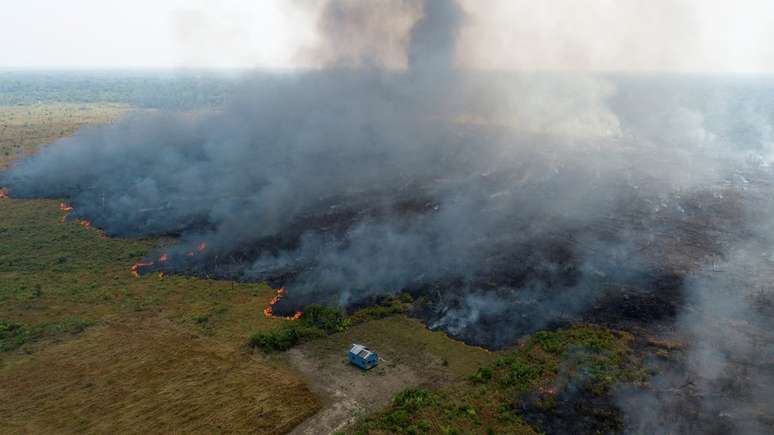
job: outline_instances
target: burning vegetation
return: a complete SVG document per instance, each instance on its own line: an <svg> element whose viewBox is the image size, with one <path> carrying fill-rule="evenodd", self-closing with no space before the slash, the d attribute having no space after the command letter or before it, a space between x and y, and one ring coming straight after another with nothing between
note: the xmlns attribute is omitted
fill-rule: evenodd
<svg viewBox="0 0 774 435"><path fill-rule="evenodd" d="M370 53L332 53L331 70L258 76L245 80L242 93L218 112L192 116L154 112L80 134L46 149L3 174L2 182L20 197L65 197L78 206L78 214L114 236L134 237L165 235L178 236L178 244L153 253L129 269L136 277L148 272L180 273L245 281L265 281L278 289L263 315L297 320L278 333L253 337L252 346L278 350L343 326L343 314L323 312L319 305L335 301L342 310L365 305L376 297L406 293L418 300L410 313L464 341L497 350L511 346L535 330L560 328L586 321L621 329L655 332L669 330L698 346L686 355L685 367L662 380L672 389L676 379L697 384L693 417L669 414L684 397L638 391L620 399L630 425L655 433L671 432L671 428L712 427L712 419L733 405L753 420L752 430L769 427L754 405L774 396L772 368L754 363L755 354L772 355L772 341L753 339L749 331L771 331L773 290L769 279L774 245L771 228L774 209L771 133L774 85L716 81L689 83L671 78L504 74L457 69L455 43L465 16L455 1L425 0L416 10L422 11L407 34L406 71L382 69ZM538 397L513 398L527 415L551 430L564 431L568 413L593 390L549 382L559 369L554 358L539 374L520 367L524 356L517 356L491 371L506 395L532 385L544 388ZM328 32L357 29L363 16L334 1L329 19L343 22L325 27ZM719 320L750 326L727 337L705 333ZM556 419L531 412L556 399ZM674 420L671 427L647 426L665 415ZM729 427L749 428L742 418L730 419ZM746 366L756 377L733 376ZM323 41L343 41L340 33Z"/></svg>
<svg viewBox="0 0 774 435"><path fill-rule="evenodd" d="M276 315L274 312L275 306L279 304L286 296L286 291L284 287L277 289L275 294L263 311L264 315L269 318L280 318L288 320L297 320L302 317L303 313L302 311L295 311L292 315L288 316Z"/></svg>
<svg viewBox="0 0 774 435"><path fill-rule="evenodd" d="M158 272L163 277L167 269L168 263L174 260L173 254L165 252L159 255L155 261L146 260L137 262L131 266L130 271L135 277L139 278L143 273L150 272ZM184 257L192 258L204 253L207 247L207 242L203 241L198 244L195 250L187 251L184 255Z"/></svg>
<svg viewBox="0 0 774 435"><path fill-rule="evenodd" d="M59 207L60 211L65 212L61 219L62 224L69 219L68 218L74 210L74 208L70 203L62 201L64 202L60 202ZM85 219L79 218L75 219L76 223L85 229L90 230L97 230L101 238L107 238L107 235L102 231L98 229L94 228L91 222Z"/></svg>

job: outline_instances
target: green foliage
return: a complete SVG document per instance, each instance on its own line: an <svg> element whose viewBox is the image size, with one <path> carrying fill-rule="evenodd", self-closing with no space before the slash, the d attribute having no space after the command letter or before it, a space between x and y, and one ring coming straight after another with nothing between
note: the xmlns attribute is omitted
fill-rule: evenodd
<svg viewBox="0 0 774 435"><path fill-rule="evenodd" d="M306 307L304 313L300 319L293 321L283 320L284 324L278 329L255 334L249 338L248 345L252 348L260 349L268 353L278 351L285 351L302 342L327 336L334 333L343 331L351 325L351 321L341 311L320 305L311 305Z"/></svg>
<svg viewBox="0 0 774 435"><path fill-rule="evenodd" d="M286 328L255 334L249 338L248 345L253 348L260 348L265 352L284 351L289 349L297 344L300 340L297 328L287 327Z"/></svg>
<svg viewBox="0 0 774 435"><path fill-rule="evenodd" d="M380 319L396 315L403 314L410 308L413 300L408 293L403 293L398 296L388 298L378 305L374 305L358 310L349 317L355 324L364 322L370 320Z"/></svg>
<svg viewBox="0 0 774 435"><path fill-rule="evenodd" d="M486 383L491 380L492 376L492 369L487 367L483 367L478 369L475 374L471 376L470 380L475 383Z"/></svg>
<svg viewBox="0 0 774 435"><path fill-rule="evenodd" d="M425 406L435 403L436 397L434 393L424 389L408 389L398 394L393 400L393 404L394 406L410 412L414 412Z"/></svg>
<svg viewBox="0 0 774 435"><path fill-rule="evenodd" d="M430 433L432 426L427 420L417 418L417 414L426 407L433 406L439 402L439 396L433 392L423 389L409 389L403 391L394 397L389 411L381 415L376 418L367 420L364 425L356 430L355 433L360 434L366 434L372 431L381 431L400 434L421 434Z"/></svg>
<svg viewBox="0 0 774 435"><path fill-rule="evenodd" d="M356 433L381 432L396 433L423 433L412 427L413 432L398 427L422 419L431 422L432 433L491 433L496 429L498 433L536 434L535 430L525 423L521 415L521 408L515 405L514 398L524 394L535 395L534 408L550 413L557 407L558 393L568 385L581 386L596 394L605 395L615 383L631 380L636 368L629 366L629 358L631 336L592 325L581 325L562 330L538 332L517 349L503 353L489 366L481 367L469 377L469 381L449 391L430 392L422 390L421 395L412 390L398 394L389 409L383 413L366 419L357 426Z"/></svg>
<svg viewBox="0 0 774 435"><path fill-rule="evenodd" d="M476 419L477 415L477 413L475 409L472 405L468 404L465 404L458 406L457 410L458 414L467 418L474 419Z"/></svg>
<svg viewBox="0 0 774 435"><path fill-rule="evenodd" d="M66 334L77 334L83 331L88 327L94 324L94 322L76 318L58 322L49 322L36 325L30 327L17 323L4 320L0 320L0 352L10 351L18 348L30 342L44 338L56 337Z"/></svg>
<svg viewBox="0 0 774 435"><path fill-rule="evenodd" d="M349 327L352 323L342 311L321 305L311 305L306 307L299 322L310 328L316 328L322 330L327 334L331 334L343 331Z"/></svg>
<svg viewBox="0 0 774 435"><path fill-rule="evenodd" d="M19 324L6 321L0 319L0 351L6 351L14 349L22 345L26 340L26 330Z"/></svg>
<svg viewBox="0 0 774 435"><path fill-rule="evenodd" d="M504 384L510 387L513 387L520 390L526 389L533 385L545 372L545 364L540 361L526 361L521 358L517 358L510 366Z"/></svg>
<svg viewBox="0 0 774 435"><path fill-rule="evenodd" d="M344 331L354 324L361 323L365 321L379 319L406 312L407 306L396 298L390 298L384 304L368 307L358 311L349 317L341 310L315 304L304 307L303 315L297 321L288 321L280 328L276 330L254 334L248 341L249 347L261 349L265 352L285 351L302 342Z"/></svg>

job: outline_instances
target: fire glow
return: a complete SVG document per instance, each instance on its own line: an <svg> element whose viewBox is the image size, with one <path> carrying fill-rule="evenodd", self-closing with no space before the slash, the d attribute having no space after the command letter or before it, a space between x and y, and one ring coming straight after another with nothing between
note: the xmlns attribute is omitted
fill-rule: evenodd
<svg viewBox="0 0 774 435"><path fill-rule="evenodd" d="M140 269L144 267L148 267L153 266L154 262L138 262L133 265L130 269L131 274L137 278L141 277L140 276Z"/></svg>
<svg viewBox="0 0 774 435"><path fill-rule="evenodd" d="M92 223L90 221L82 219L77 219L76 221L79 225L85 229L90 230L95 229L100 233L100 237L104 239L108 239L104 232L93 227ZM61 220L62 224L66 221L68 216L74 209L69 203L65 202L60 202L59 209L65 213Z"/></svg>
<svg viewBox="0 0 774 435"><path fill-rule="evenodd" d="M274 315L273 310L273 306L277 304L281 300L285 297L287 293L284 287L277 289L275 296L270 300L268 305L263 311L265 316L269 318L277 318L289 320L297 320L302 317L303 313L302 311L296 311L294 315L290 316L282 316Z"/></svg>
<svg viewBox="0 0 774 435"><path fill-rule="evenodd" d="M0 199L5 199L9 198L9 194L8 189L4 188L0 188Z"/></svg>
<svg viewBox="0 0 774 435"><path fill-rule="evenodd" d="M157 263L154 261L142 261L134 264L130 269L131 274L136 277L139 278L141 274L141 269L154 266ZM207 241L203 241L198 244L196 249L194 251L190 251L185 254L185 256L190 257L194 257L201 253L205 251L207 247ZM170 254L164 253L158 257L157 262L161 264L168 262L170 259ZM161 271L159 277L163 278L164 274Z"/></svg>

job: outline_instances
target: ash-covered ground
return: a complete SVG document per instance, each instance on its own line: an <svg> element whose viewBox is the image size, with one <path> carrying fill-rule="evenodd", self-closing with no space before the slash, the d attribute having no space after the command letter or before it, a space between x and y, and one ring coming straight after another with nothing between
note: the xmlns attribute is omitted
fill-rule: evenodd
<svg viewBox="0 0 774 435"><path fill-rule="evenodd" d="M692 343L680 365L659 371L664 390L621 392L620 405L626 412L629 431L647 433L737 430L765 434L774 395L771 280L774 246L771 242L774 123L774 83L763 79L595 76L567 73L505 73L465 71L454 66L455 40L466 17L453 1L427 0L401 11L417 16L406 37L406 70L383 69L366 44L337 56L334 44L322 51L332 67L319 71L261 75L243 80L241 94L215 114L160 113L132 116L113 125L88 129L52 145L2 175L0 182L14 197L67 197L78 216L116 237L176 235L179 243L151 255L142 270L270 282L287 288L287 304L325 303L351 308L383 295L408 292L422 301L413 314L463 341L496 349L538 329L580 321L665 334ZM370 12L359 3L330 1L331 10L322 19L330 43L342 40L336 29L366 26ZM693 413L678 412L677 402L690 405Z"/></svg>

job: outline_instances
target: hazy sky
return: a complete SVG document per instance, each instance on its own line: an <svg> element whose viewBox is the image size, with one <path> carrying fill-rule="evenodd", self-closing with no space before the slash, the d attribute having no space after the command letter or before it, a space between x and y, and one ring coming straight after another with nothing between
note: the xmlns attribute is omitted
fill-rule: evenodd
<svg viewBox="0 0 774 435"><path fill-rule="evenodd" d="M460 44L459 60L464 65L485 68L623 70L629 71L730 72L774 73L774 0L460 0L469 16ZM66 68L189 67L291 67L309 63L297 54L315 45L315 11L321 0L0 0L0 67Z"/></svg>

